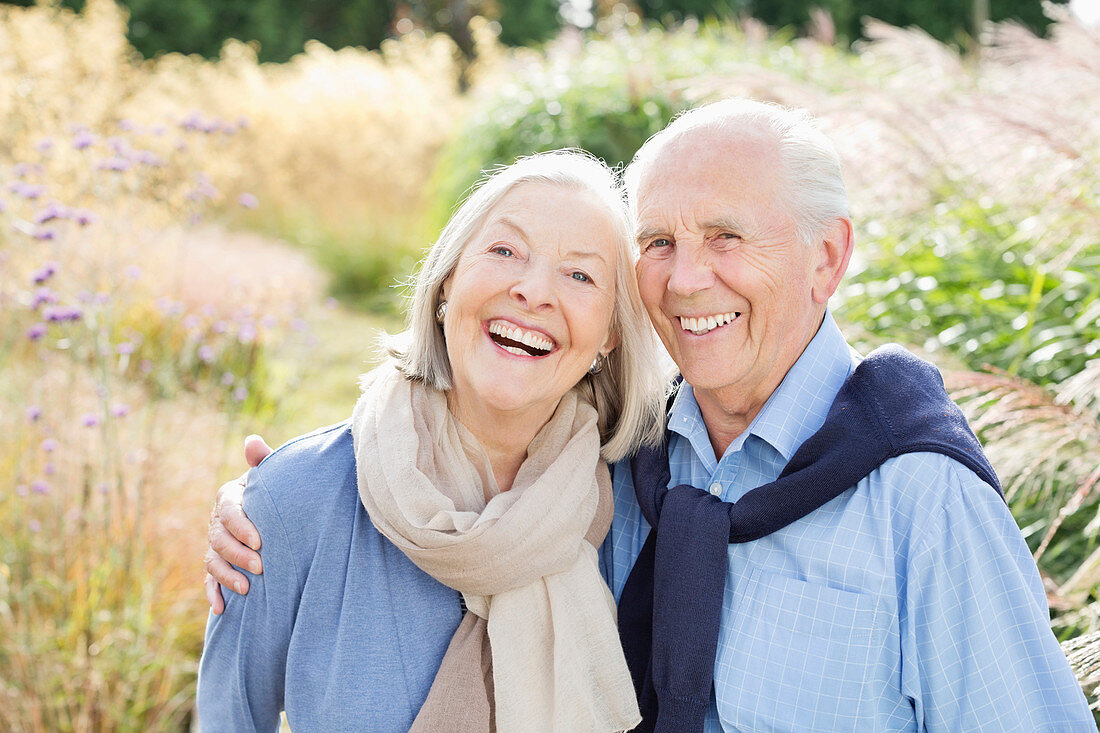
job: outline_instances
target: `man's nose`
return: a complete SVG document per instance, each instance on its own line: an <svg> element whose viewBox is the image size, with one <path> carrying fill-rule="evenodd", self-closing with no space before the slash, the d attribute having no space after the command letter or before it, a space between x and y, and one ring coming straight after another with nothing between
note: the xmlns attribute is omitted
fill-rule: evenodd
<svg viewBox="0 0 1100 733"><path fill-rule="evenodd" d="M690 296L711 286L713 282L714 275L710 265L706 260L705 256L694 248L679 247L673 255L672 266L666 289L678 296Z"/></svg>

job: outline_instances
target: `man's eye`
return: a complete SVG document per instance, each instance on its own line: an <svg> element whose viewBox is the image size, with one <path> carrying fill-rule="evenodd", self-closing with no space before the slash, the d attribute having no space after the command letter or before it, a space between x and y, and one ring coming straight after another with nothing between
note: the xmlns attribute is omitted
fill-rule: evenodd
<svg viewBox="0 0 1100 733"><path fill-rule="evenodd" d="M659 238L652 240L646 245L646 249L661 248L671 246L672 242L666 238Z"/></svg>

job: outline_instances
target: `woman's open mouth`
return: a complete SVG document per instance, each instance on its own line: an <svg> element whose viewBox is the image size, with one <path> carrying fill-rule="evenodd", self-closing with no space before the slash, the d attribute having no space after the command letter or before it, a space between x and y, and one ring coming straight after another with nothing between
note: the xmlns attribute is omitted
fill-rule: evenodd
<svg viewBox="0 0 1100 733"><path fill-rule="evenodd" d="M540 357L549 354L555 347L555 343L546 335L536 331L527 330L506 321L494 320L489 323L488 328L489 337L499 346L506 351L515 355L524 356Z"/></svg>

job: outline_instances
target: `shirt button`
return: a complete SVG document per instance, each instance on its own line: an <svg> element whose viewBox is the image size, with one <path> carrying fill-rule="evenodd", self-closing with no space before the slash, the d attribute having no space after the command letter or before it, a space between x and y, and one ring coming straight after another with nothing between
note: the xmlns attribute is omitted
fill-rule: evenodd
<svg viewBox="0 0 1100 733"><path fill-rule="evenodd" d="M710 493L715 496L720 496L722 492L722 487L720 483L716 482L710 485L709 490Z"/></svg>

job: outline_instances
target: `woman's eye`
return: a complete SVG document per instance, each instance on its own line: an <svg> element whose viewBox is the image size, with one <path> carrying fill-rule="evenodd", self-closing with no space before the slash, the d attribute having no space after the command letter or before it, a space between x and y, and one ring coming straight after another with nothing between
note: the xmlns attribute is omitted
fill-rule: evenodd
<svg viewBox="0 0 1100 733"><path fill-rule="evenodd" d="M591 278L586 274L579 271L575 271L569 274L573 279L582 282L591 282Z"/></svg>
<svg viewBox="0 0 1100 733"><path fill-rule="evenodd" d="M498 245L493 247L491 251L497 254L508 257L513 257L514 253L511 248L503 245Z"/></svg>

